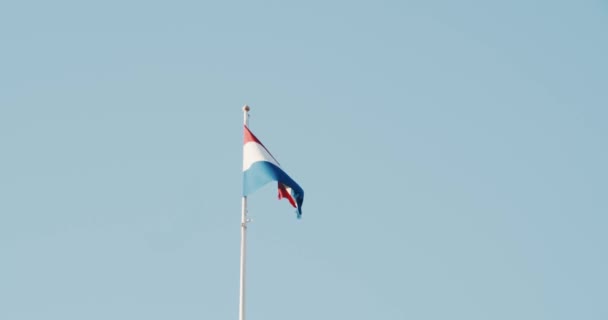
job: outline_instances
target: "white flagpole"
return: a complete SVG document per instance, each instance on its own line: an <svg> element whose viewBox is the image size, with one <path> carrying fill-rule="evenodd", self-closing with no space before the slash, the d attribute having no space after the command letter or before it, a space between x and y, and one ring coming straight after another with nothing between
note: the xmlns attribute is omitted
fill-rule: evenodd
<svg viewBox="0 0 608 320"><path fill-rule="evenodd" d="M245 320L245 272L246 250L246 233L248 220L247 215L247 197L243 195L242 200L241 229L241 241L240 264L240 279L239 312L239 320ZM248 105L243 106L244 120L244 125L248 127L248 120L249 114L250 109Z"/></svg>

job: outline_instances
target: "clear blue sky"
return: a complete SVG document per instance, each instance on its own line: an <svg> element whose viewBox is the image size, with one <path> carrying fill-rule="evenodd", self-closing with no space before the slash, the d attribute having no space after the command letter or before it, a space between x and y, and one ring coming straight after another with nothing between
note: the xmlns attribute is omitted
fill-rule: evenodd
<svg viewBox="0 0 608 320"><path fill-rule="evenodd" d="M251 128L306 191L302 221L285 201L277 201L273 186L266 187L250 199L248 320L331 319L593 320L608 319L608 37L608 3L604 1L513 1L233 1L217 2L193 1L8 1L0 7L0 320L237 319L239 262L242 129L242 104L251 105Z"/></svg>

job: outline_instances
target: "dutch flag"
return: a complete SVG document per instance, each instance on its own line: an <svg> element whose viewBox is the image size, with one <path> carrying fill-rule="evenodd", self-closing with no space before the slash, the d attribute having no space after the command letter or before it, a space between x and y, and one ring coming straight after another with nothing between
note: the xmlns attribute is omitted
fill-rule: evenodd
<svg viewBox="0 0 608 320"><path fill-rule="evenodd" d="M278 185L278 199L287 199L293 207L297 209L297 217L300 218L302 213L301 209L304 196L304 192L302 188L282 170L278 162L254 134L250 131L248 127L244 126L243 172L243 197L253 193L271 181L277 181Z"/></svg>

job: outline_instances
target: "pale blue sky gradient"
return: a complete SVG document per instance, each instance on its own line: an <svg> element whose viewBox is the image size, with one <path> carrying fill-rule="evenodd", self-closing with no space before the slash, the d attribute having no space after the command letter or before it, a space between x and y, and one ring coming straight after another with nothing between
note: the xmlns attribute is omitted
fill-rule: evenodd
<svg viewBox="0 0 608 320"><path fill-rule="evenodd" d="M236 319L238 310L239 234L242 146L242 104L251 105L251 128L307 193L300 221L286 201L277 202L274 187L268 186L250 198L248 320L325 319L599 320L608 318L608 127L608 3L604 1L517 1L224 1L128 1L12 1L0 6L0 320Z"/></svg>

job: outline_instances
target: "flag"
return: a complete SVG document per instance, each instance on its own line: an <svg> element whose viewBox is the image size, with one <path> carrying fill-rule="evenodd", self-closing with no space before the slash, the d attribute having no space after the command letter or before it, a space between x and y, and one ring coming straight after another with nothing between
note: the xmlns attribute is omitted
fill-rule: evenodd
<svg viewBox="0 0 608 320"><path fill-rule="evenodd" d="M253 193L271 181L276 181L278 185L278 199L287 199L292 206L297 209L297 217L300 218L302 213L301 209L304 196L304 191L299 185L282 170L278 162L254 134L250 131L248 127L244 125L243 170L243 196L247 196Z"/></svg>

